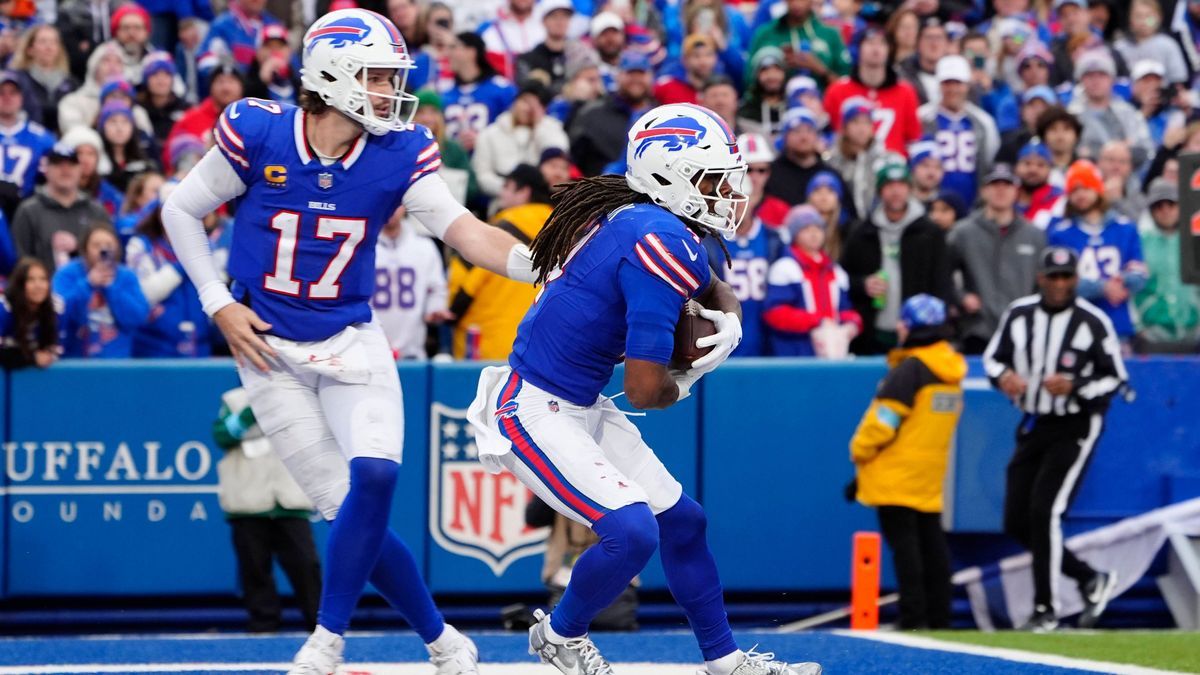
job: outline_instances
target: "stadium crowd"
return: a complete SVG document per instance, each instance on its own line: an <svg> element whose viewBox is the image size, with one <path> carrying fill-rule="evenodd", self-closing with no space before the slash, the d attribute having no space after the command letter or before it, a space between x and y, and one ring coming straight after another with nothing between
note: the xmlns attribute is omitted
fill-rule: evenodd
<svg viewBox="0 0 1200 675"><path fill-rule="evenodd" d="M548 218L554 186L568 180L623 171L626 132L634 119L659 103L697 103L710 109L734 130L746 162L750 212L734 239L710 244L722 274L743 301L745 338L737 356L879 354L896 345L899 312L906 299L924 292L946 301L961 349L981 353L1010 301L1033 292L1039 253L1049 242L1078 251L1081 293L1107 312L1129 351L1195 352L1200 341L1200 293L1181 282L1178 248L1178 155L1200 149L1200 0L969 0L884 2L795 0L431 0L144 0L8 0L0 3L0 274L7 280L0 316L4 366L49 365L58 358L203 357L224 350L164 235L158 209L168 192L214 143L213 125L226 105L245 96L293 105L300 94L298 43L315 16L358 5L388 15L402 32L414 64L406 84L420 98L416 118L441 142L442 176L467 206L527 242ZM379 239L374 306L400 360L447 352L458 358L504 359L536 289L502 279L440 250L401 209ZM206 222L220 260L237 225L236 204Z"/></svg>

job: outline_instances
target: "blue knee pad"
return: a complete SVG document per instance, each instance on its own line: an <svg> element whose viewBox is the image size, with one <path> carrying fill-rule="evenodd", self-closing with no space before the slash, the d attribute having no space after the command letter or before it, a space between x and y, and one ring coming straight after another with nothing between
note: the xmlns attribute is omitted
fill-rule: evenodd
<svg viewBox="0 0 1200 675"><path fill-rule="evenodd" d="M690 546L704 541L707 527L707 516L702 507L685 493L672 508L658 515L657 519L661 533L661 539L663 547L672 546Z"/></svg>
<svg viewBox="0 0 1200 675"><path fill-rule="evenodd" d="M570 581L559 604L552 612L551 624L555 632L564 637L577 637L583 635L596 615L606 608L624 591L635 576L641 572L659 543L659 526L647 503L637 503L612 511L593 524L593 530L600 538L599 543L585 551L574 567Z"/></svg>

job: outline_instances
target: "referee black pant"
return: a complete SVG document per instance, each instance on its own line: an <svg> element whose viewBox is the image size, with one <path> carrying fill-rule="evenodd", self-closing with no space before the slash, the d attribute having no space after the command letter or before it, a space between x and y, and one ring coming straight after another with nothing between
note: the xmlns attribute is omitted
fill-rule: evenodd
<svg viewBox="0 0 1200 675"><path fill-rule="evenodd" d="M1069 505L1102 431L1104 418L1099 414L1079 414L1064 416L1027 416L1018 428L1016 451L1008 466L1004 516L1005 531L1032 552L1036 605L1057 609L1058 570L1082 585L1094 576L1095 571L1064 547L1061 520Z"/></svg>

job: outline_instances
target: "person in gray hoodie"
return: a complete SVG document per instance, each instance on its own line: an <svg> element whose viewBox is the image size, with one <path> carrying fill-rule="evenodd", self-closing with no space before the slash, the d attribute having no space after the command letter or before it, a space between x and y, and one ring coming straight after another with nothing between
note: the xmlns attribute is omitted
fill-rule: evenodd
<svg viewBox="0 0 1200 675"><path fill-rule="evenodd" d="M958 301L961 312L959 330L964 354L981 354L999 325L1000 318L1010 303L1033 292L1036 287L1037 255L1046 245L1045 233L1025 220L1016 209L1020 181L1007 164L997 164L984 180L983 206L956 224L949 234L948 241L952 270L962 273Z"/></svg>
<svg viewBox="0 0 1200 675"><path fill-rule="evenodd" d="M878 204L867 217L853 228L844 248L841 263L849 277L851 302L863 320L863 330L850 346L853 353L862 355L883 354L898 343L895 328L903 302L914 295L927 293L949 303L954 296L944 233L926 217L924 206L912 197L908 166L902 160L886 162L875 175L879 195Z"/></svg>

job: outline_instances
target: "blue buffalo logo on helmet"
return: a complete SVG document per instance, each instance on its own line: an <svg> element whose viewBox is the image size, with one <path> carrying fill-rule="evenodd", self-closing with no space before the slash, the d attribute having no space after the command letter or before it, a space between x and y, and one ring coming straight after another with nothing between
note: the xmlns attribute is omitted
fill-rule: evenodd
<svg viewBox="0 0 1200 675"><path fill-rule="evenodd" d="M360 44L370 34L370 28L362 18L351 16L334 21L311 32L308 37L310 41L306 49L310 52L322 40L329 41L332 48L339 48L354 44ZM386 29L391 39L391 43L396 53L405 53L405 45L402 37L389 20L380 21Z"/></svg>
<svg viewBox="0 0 1200 675"><path fill-rule="evenodd" d="M681 116L660 123L638 132L633 139L639 143L634 156L639 159L647 148L656 143L663 143L666 151L672 152L695 146L702 140L706 132L705 128L699 121L686 117Z"/></svg>

